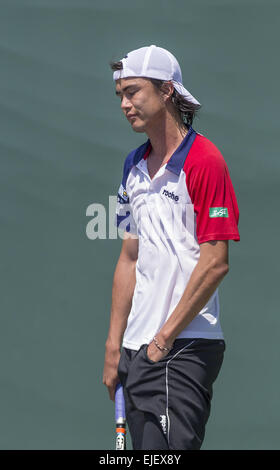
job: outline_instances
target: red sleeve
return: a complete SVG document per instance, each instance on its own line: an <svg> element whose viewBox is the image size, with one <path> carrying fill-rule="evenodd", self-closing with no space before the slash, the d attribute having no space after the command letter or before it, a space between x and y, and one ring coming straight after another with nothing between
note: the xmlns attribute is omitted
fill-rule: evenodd
<svg viewBox="0 0 280 470"><path fill-rule="evenodd" d="M196 215L196 231L198 243L201 243L212 240L229 240L240 241L240 236L238 231L239 211L233 186L230 177L227 165L222 155L215 145L205 137L198 133L185 162L184 170L186 174L186 181L187 187Z"/></svg>

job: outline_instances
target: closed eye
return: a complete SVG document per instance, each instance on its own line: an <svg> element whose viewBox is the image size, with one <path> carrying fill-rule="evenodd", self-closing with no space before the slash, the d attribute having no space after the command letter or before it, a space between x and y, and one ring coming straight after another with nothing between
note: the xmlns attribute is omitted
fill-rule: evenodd
<svg viewBox="0 0 280 470"><path fill-rule="evenodd" d="M128 99L129 99L137 92L135 91L133 92L126 92L126 94L125 94ZM121 99L122 101L122 97L120 94L119 96Z"/></svg>
<svg viewBox="0 0 280 470"><path fill-rule="evenodd" d="M127 89L126 91L124 90L127 97L133 96L138 90L128 91ZM122 95L120 92L116 91L116 95L120 97L121 99Z"/></svg>

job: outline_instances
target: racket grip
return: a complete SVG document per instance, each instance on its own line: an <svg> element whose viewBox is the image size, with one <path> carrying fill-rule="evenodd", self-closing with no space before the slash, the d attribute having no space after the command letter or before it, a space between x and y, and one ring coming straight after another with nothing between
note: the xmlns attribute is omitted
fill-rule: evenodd
<svg viewBox="0 0 280 470"><path fill-rule="evenodd" d="M115 396L115 417L116 423L119 419L123 418L124 419L126 418L125 411L125 405L123 393L123 388L121 384L122 383L118 383L116 387Z"/></svg>
<svg viewBox="0 0 280 470"><path fill-rule="evenodd" d="M115 398L115 411L116 433L116 450L126 450L126 424L125 405L123 393L123 389L120 383L116 385Z"/></svg>

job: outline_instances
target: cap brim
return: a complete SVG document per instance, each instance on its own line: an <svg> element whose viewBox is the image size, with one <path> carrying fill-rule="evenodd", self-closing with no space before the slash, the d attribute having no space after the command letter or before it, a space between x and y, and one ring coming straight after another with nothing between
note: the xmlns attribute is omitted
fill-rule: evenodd
<svg viewBox="0 0 280 470"><path fill-rule="evenodd" d="M185 87L181 84L173 80L172 81L174 87L177 91L189 101L195 104L200 105L201 105Z"/></svg>

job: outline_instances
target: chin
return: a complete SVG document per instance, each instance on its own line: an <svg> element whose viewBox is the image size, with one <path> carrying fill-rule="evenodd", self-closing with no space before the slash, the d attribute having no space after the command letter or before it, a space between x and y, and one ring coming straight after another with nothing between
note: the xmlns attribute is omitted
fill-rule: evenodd
<svg viewBox="0 0 280 470"><path fill-rule="evenodd" d="M138 133L142 133L145 132L145 126L141 125L136 126L134 121L131 126L134 131Z"/></svg>
<svg viewBox="0 0 280 470"><path fill-rule="evenodd" d="M140 128L133 128L134 131L138 133L143 133L146 131L144 129Z"/></svg>

